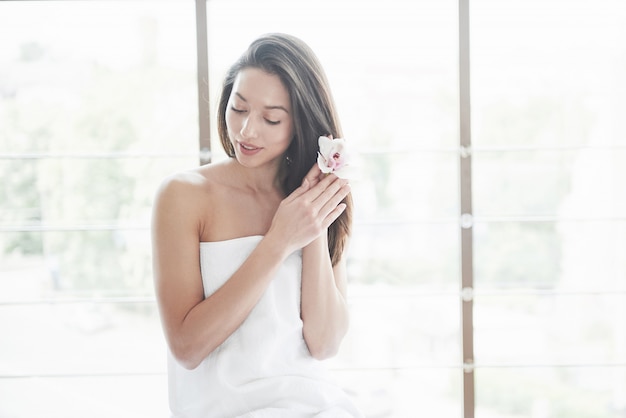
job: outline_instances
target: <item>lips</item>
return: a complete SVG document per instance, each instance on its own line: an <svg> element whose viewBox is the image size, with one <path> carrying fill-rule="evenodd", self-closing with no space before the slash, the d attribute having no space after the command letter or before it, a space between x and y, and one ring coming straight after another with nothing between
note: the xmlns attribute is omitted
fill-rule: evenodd
<svg viewBox="0 0 626 418"><path fill-rule="evenodd" d="M239 148L242 154L247 155L251 155L255 154L261 150L262 148L254 146L254 145L248 143L238 142Z"/></svg>

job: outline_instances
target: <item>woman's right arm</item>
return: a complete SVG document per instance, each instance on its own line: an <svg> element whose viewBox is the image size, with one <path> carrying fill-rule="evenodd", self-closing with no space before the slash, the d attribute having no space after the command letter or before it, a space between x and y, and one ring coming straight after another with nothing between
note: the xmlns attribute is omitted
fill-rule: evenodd
<svg viewBox="0 0 626 418"><path fill-rule="evenodd" d="M153 262L156 297L167 343L178 362L188 369L193 369L239 327L259 300L282 262L288 254L285 246L268 236L264 238L237 272L217 291L205 300L200 269L200 237L203 226L201 212L206 205L201 204L201 199L207 199L198 177L192 174L167 180L158 191L154 206L152 224Z"/></svg>
<svg viewBox="0 0 626 418"><path fill-rule="evenodd" d="M333 176L313 185L305 180L303 185L282 201L266 234L241 267L216 291L205 300L200 269L200 256L199 243L203 225L202 221L208 214L202 201L207 199L206 185L197 174L189 174L182 177L166 180L158 192L155 200L152 224L153 259L156 296L166 340L175 358L186 368L193 369L239 327L260 299L285 258L294 251L307 245L322 234L342 212L345 206L340 203L349 190L342 181Z"/></svg>

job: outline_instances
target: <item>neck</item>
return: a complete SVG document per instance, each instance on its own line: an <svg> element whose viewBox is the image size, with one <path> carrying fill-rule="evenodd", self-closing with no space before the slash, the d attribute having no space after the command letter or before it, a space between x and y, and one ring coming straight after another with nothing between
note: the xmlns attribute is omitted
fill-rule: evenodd
<svg viewBox="0 0 626 418"><path fill-rule="evenodd" d="M234 171L242 186L256 193L274 193L278 191L282 193L277 176L278 170L278 166L273 167L249 168L241 165L234 157L231 162Z"/></svg>

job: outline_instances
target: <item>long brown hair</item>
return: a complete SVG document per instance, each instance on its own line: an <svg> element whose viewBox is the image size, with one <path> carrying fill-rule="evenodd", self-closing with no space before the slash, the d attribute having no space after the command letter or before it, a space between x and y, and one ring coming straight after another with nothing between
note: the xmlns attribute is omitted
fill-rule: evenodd
<svg viewBox="0 0 626 418"><path fill-rule="evenodd" d="M235 153L228 135L225 116L228 102L237 75L245 68L257 68L279 77L288 92L290 97L294 129L294 136L279 169L277 178L284 194L288 195L301 185L305 175L316 162L319 135L331 135L335 138L342 137L341 127L327 79L318 58L306 43L291 35L274 33L265 35L255 40L227 72L223 84L218 107L218 132L222 146L229 157L235 157ZM328 229L329 251L333 266L337 264L341 258L348 238L351 232L352 216L352 198L350 194L343 200L347 207L340 217Z"/></svg>

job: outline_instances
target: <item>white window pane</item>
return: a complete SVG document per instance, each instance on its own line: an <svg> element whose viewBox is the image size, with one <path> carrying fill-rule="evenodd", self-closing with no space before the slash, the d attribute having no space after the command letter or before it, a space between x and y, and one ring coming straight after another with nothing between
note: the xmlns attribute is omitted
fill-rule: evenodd
<svg viewBox="0 0 626 418"><path fill-rule="evenodd" d="M476 297L475 310L475 356L477 364L516 365L589 365L626 364L626 293L582 295L570 294L522 295L481 295Z"/></svg>
<svg viewBox="0 0 626 418"><path fill-rule="evenodd" d="M476 287L481 289L500 288L517 288L534 287L551 289L559 286L560 260L563 243L560 238L557 225L552 222L499 222L497 223L477 223L474 228L475 258L475 279Z"/></svg>
<svg viewBox="0 0 626 418"><path fill-rule="evenodd" d="M352 286L350 292L351 326L339 355L329 362L337 368L401 368L421 366L434 367L445 367L458 366L460 331L459 327L460 303L457 295L413 295L408 288L397 288L393 294L384 286Z"/></svg>
<svg viewBox="0 0 626 418"><path fill-rule="evenodd" d="M3 232L0 236L0 243L7 249L15 249L14 253L6 253L0 257L0 261L5 267L0 273L0 301L9 301L49 299L144 295L153 295L153 289L149 231L145 228L135 229L111 229L111 225L105 225L101 231L97 225L88 225L86 230L79 231L13 232Z"/></svg>
<svg viewBox="0 0 626 418"><path fill-rule="evenodd" d="M462 397L459 391L461 384L462 373L457 369L445 369L411 368L391 370L367 370L351 371L335 370L333 374L337 381L341 382L348 392L354 396L356 403L360 406L367 417L403 418L410 417L460 417L462 409Z"/></svg>
<svg viewBox="0 0 626 418"><path fill-rule="evenodd" d="M475 227L475 267L476 287L482 290L496 289L535 288L559 291L624 291L626 287L626 224L623 220L573 221L564 220L557 222L511 222L477 223Z"/></svg>
<svg viewBox="0 0 626 418"><path fill-rule="evenodd" d="M88 418L136 418L140 417L169 418L167 406L167 383L165 374L141 376L59 377L12 379L0 379L0 416L22 418Z"/></svg>
<svg viewBox="0 0 626 418"><path fill-rule="evenodd" d="M41 305L0 305L0 327L3 331L3 342L0 346L0 376L24 376L112 374L165 373L165 344L154 302L119 304L89 302L77 302ZM0 391L0 406L4 403L5 392Z"/></svg>
<svg viewBox="0 0 626 418"><path fill-rule="evenodd" d="M357 224L351 241L348 262L350 280L355 283L387 287L391 290L395 287L426 291L441 290L457 290L459 262L459 239L458 224L441 222L443 223L421 223L411 224L403 223Z"/></svg>
<svg viewBox="0 0 626 418"><path fill-rule="evenodd" d="M540 367L536 368L495 368L477 369L476 374L477 389L476 394L476 417L514 418L523 417L533 418L552 417L585 418L621 418L626 407L626 367L577 368L573 367Z"/></svg>
<svg viewBox="0 0 626 418"><path fill-rule="evenodd" d="M625 216L626 212L626 165L626 148L608 148L602 149L515 151L501 152L477 152L474 157L473 174L474 208L476 216L556 216L564 218Z"/></svg>
<svg viewBox="0 0 626 418"><path fill-rule="evenodd" d="M3 2L0 6L0 25L3 29L3 50L9 51L0 58L0 104L0 123L3 127L0 145L1 152L104 152L108 151L153 152L178 152L197 149L197 97L195 79L195 22L193 2L30 2Z"/></svg>
<svg viewBox="0 0 626 418"><path fill-rule="evenodd" d="M511 3L494 0L471 1L470 17L472 117L472 139L475 146L626 145L626 126L622 123L626 108L626 81L623 76L626 63L626 44L621 40L626 39L626 5L622 1L608 0L547 1L537 0Z"/></svg>
<svg viewBox="0 0 626 418"><path fill-rule="evenodd" d="M150 215L152 198L162 177L184 164L192 165L198 161L193 158L158 158L140 157L118 158L93 158L0 159L0 170L4 175L4 182L0 186L1 196L5 201L0 211L2 218L1 224L14 226L29 226L41 224L96 223L129 222L146 223Z"/></svg>
<svg viewBox="0 0 626 418"><path fill-rule="evenodd" d="M458 192L458 155L454 153L429 152L393 153L362 154L359 162L358 175L351 183L355 202L355 217L360 220L427 221L439 221L443 218L456 219L459 211Z"/></svg>

